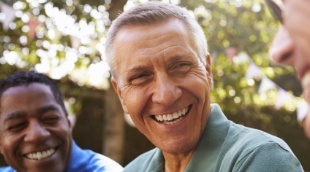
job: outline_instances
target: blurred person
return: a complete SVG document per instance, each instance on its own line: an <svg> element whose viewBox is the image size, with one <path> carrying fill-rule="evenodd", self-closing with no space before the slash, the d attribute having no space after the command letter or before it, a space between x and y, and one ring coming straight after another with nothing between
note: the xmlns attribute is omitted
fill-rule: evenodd
<svg viewBox="0 0 310 172"><path fill-rule="evenodd" d="M59 89L56 85L53 80L46 76L32 71L28 72L19 71L1 80L0 81L0 151L9 167L0 168L0 172L65 172L116 172L124 170L118 163L104 156L89 150L83 150L72 140L72 130L70 122L68 118L68 114L63 101L63 97Z"/></svg>
<svg viewBox="0 0 310 172"><path fill-rule="evenodd" d="M270 52L272 60L277 63L283 65L289 65L294 67L297 76L300 80L302 85L304 98L310 104L310 17L310 0L288 0L283 3L280 1L269 0L269 5L271 5L272 12L276 15L283 25L280 27L271 47ZM303 124L304 131L306 136L310 139L310 114L309 114L299 119Z"/></svg>
<svg viewBox="0 0 310 172"><path fill-rule="evenodd" d="M297 171L303 171L301 164L289 147L283 140L262 131L236 124L226 118L219 105L210 103L210 92L213 86L213 80L211 70L211 58L208 52L206 40L203 31L197 22L186 9L170 4L159 2L148 2L134 7L120 15L109 28L105 51L112 75L112 84L119 97L122 106L125 113L130 115L137 129L149 139L156 147L138 157L125 167L123 171L136 172L155 172L230 171L249 171L253 172L272 171L292 172Z"/></svg>

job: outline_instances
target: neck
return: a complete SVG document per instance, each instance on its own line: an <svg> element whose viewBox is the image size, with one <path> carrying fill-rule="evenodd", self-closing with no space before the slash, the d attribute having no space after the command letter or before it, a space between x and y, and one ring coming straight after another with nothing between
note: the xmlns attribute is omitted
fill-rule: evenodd
<svg viewBox="0 0 310 172"><path fill-rule="evenodd" d="M192 156L193 152L192 151L190 152L185 154L181 154L175 155L163 152L164 157L165 161L165 167L164 171L167 172L183 172L188 164Z"/></svg>

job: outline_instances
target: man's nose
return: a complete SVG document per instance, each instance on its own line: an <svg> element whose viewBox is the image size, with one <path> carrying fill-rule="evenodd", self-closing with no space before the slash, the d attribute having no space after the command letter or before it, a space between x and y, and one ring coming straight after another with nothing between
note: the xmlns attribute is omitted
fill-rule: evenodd
<svg viewBox="0 0 310 172"><path fill-rule="evenodd" d="M167 76L166 74L165 76L163 76L157 77L155 82L156 82L154 89L153 87L153 92L152 99L153 103L168 105L172 103L173 103L180 98L182 94L182 90L181 89L175 81Z"/></svg>
<svg viewBox="0 0 310 172"><path fill-rule="evenodd" d="M283 65L293 65L294 63L294 43L292 39L286 30L282 27L281 27L275 37L272 45L270 51L270 55L273 61L278 64Z"/></svg>
<svg viewBox="0 0 310 172"><path fill-rule="evenodd" d="M25 141L28 142L39 143L43 141L50 136L50 132L43 126L45 125L43 125L36 121L37 122L30 122L28 128L26 132L27 132L25 137Z"/></svg>

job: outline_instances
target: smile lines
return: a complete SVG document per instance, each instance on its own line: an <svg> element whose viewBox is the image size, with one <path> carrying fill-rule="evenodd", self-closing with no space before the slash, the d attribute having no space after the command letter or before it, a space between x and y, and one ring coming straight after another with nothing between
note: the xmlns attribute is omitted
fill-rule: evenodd
<svg viewBox="0 0 310 172"><path fill-rule="evenodd" d="M43 151L34 153L30 153L26 155L26 157L32 160L40 160L46 158L50 156L55 152L55 148L50 148L50 149Z"/></svg>
<svg viewBox="0 0 310 172"><path fill-rule="evenodd" d="M184 108L176 112L170 114L158 115L154 115L155 119L160 122L165 122L163 123L174 121L178 119L179 119L187 114L189 107L185 107L187 108Z"/></svg>

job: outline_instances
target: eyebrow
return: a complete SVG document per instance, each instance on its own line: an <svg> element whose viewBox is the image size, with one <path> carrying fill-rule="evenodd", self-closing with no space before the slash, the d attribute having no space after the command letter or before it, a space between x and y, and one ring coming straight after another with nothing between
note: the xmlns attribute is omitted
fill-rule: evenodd
<svg viewBox="0 0 310 172"><path fill-rule="evenodd" d="M53 105L46 105L48 106L40 107L37 111L38 114L42 114L49 111L56 111L60 112L60 110L57 106Z"/></svg>
<svg viewBox="0 0 310 172"><path fill-rule="evenodd" d="M4 122L7 122L11 120L20 119L25 117L26 115L26 113L21 111L16 111L14 112L13 112L7 115L7 116L4 120ZM59 108L57 106L53 105L46 105L48 106L40 107L40 108L36 110L36 114L41 114L45 113L49 111L56 111L60 112Z"/></svg>
<svg viewBox="0 0 310 172"><path fill-rule="evenodd" d="M127 73L133 73L142 72L146 71L150 69L150 67L143 65L139 65L141 66L135 66L129 69ZM181 58L182 60L182 56L187 55L187 53L181 53L183 54L178 54L171 57L167 60L165 64L176 62L180 60Z"/></svg>
<svg viewBox="0 0 310 172"><path fill-rule="evenodd" d="M8 116L4 119L4 123L12 120L19 119L20 119L26 116L26 114L25 113L20 111L15 111L17 112L13 112L7 115Z"/></svg>
<svg viewBox="0 0 310 172"><path fill-rule="evenodd" d="M182 54L178 54L173 56L169 59L168 58L168 62L176 62L183 59L185 57L189 55L186 53L180 53Z"/></svg>
<svg viewBox="0 0 310 172"><path fill-rule="evenodd" d="M128 71L128 73L132 73L144 71L150 68L142 65L140 66L136 66L132 68L131 67Z"/></svg>

